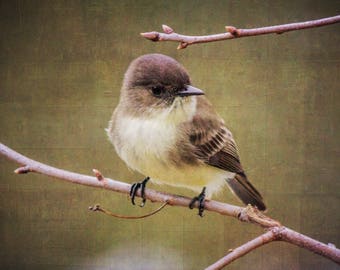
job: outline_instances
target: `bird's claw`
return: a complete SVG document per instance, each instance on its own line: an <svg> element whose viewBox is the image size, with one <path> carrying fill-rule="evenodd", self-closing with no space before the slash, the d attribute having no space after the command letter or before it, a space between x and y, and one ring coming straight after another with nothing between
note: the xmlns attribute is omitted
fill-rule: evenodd
<svg viewBox="0 0 340 270"><path fill-rule="evenodd" d="M142 201L140 205L138 206L143 207L145 204L146 200L145 195L145 191L146 183L149 181L150 177L146 177L143 181L132 184L130 191L131 204L135 205L135 197L139 189L141 189L141 195Z"/></svg>
<svg viewBox="0 0 340 270"><path fill-rule="evenodd" d="M194 208L196 202L198 202L198 210L199 208L198 215L201 217L203 217L203 213L205 208L205 194L206 188L205 186L202 190L202 192L197 196L192 199L189 205L189 208L192 209Z"/></svg>

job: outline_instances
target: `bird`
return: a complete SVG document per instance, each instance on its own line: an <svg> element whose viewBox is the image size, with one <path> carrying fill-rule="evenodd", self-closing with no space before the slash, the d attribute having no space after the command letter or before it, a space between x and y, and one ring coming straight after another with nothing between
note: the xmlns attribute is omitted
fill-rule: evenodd
<svg viewBox="0 0 340 270"><path fill-rule="evenodd" d="M246 205L250 204L263 212L266 208L262 196L249 181L241 164L237 146L232 134L202 90L193 86L189 75L185 68L176 60L163 54L153 53L140 56L131 62L124 76L118 104L114 110L106 132L118 155L126 164L129 168L146 176L144 180L132 185L130 194L133 205L137 190L141 189L143 201L141 207L145 202L145 186L149 179L156 184L164 184L177 187L190 189L200 194L193 198L189 206L192 209L198 201L199 215L203 216L205 199L207 200L227 186Z"/></svg>

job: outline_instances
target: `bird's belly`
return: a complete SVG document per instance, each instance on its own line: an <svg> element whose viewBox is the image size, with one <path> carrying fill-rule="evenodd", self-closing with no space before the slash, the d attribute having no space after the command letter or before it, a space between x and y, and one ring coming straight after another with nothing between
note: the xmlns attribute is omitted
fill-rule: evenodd
<svg viewBox="0 0 340 270"><path fill-rule="evenodd" d="M210 173L208 172L213 170L208 170L207 166L183 166L179 167L169 166L159 166L153 170L150 170L149 173L150 177L157 183L162 183L171 185L178 186L202 187L207 184L212 177L216 172Z"/></svg>
<svg viewBox="0 0 340 270"><path fill-rule="evenodd" d="M160 166L152 170L148 170L147 175L151 177L152 181L158 184L165 184L177 187L182 187L190 189L196 192L200 192L203 187L207 187L207 198L211 197L212 195L220 190L221 186L225 184L226 179L233 178L235 174L204 164L200 165L194 166L185 165L180 167L168 166Z"/></svg>

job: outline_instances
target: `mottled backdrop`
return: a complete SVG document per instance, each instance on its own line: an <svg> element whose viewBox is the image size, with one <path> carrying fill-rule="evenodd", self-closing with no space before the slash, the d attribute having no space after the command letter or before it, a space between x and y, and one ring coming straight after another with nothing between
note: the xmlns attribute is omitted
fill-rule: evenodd
<svg viewBox="0 0 340 270"><path fill-rule="evenodd" d="M225 24L248 28L334 16L340 12L339 1L87 1L0 1L0 141L22 153L40 161L62 168L90 175L92 168L97 168L109 177L129 182L141 179L141 175L129 171L118 158L106 137L104 129L118 100L122 77L130 61L141 54L156 52L167 54L177 59L187 67L195 86L204 89L236 137L242 160L250 178L264 195L270 214L292 228L327 243L331 242L340 247L339 182L339 112L340 103L339 90L340 24L278 35L261 36L193 46L178 52L176 43L152 43L140 37L139 32L160 30L161 24L168 24L179 32L187 34L206 34L223 32ZM88 206L98 203L118 213L133 215L145 213L157 206L150 203L143 209L132 207L125 195L66 183L35 174L18 176L12 173L16 165L0 156L0 269L201 269L225 255L229 248L233 248L260 234L262 230L255 226L241 223L234 219L207 212L204 218L199 218L196 212L184 208L170 207L153 217L136 221L119 220L87 211ZM335 264L319 256L285 243L273 243L255 251L231 265L228 269L339 269ZM235 204L239 203L226 189L215 199ZM191 191L150 185L155 189L193 196Z"/></svg>

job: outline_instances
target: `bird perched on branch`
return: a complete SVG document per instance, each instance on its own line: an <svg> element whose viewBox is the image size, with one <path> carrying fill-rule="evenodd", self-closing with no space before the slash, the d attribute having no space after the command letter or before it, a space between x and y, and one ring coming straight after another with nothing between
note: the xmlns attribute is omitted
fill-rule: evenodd
<svg viewBox="0 0 340 270"><path fill-rule="evenodd" d="M119 103L114 112L108 128L107 133L119 156L130 168L147 176L143 181L132 186L130 194L133 205L136 192L140 187L143 200L142 206L145 202L144 193L145 185L150 177L153 182L191 189L201 194L194 198L189 206L193 208L198 201L199 215L202 216L205 198L209 198L227 184L232 191L243 203L255 206L262 211L266 209L261 195L249 181L241 165L239 156L235 142L231 133L227 128L223 120L215 111L211 104L205 96L203 91L192 86L189 75L182 65L172 58L161 54L148 54L135 59L130 65L125 74Z"/></svg>

